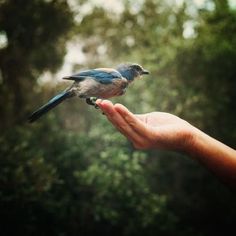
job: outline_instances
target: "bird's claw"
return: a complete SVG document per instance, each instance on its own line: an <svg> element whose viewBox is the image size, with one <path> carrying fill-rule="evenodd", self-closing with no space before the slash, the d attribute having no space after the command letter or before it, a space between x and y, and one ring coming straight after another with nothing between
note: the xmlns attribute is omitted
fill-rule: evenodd
<svg viewBox="0 0 236 236"><path fill-rule="evenodd" d="M87 105L88 104L93 106L97 109L99 109L99 107L96 103L96 102L98 98L96 97L89 97L91 98L86 98Z"/></svg>

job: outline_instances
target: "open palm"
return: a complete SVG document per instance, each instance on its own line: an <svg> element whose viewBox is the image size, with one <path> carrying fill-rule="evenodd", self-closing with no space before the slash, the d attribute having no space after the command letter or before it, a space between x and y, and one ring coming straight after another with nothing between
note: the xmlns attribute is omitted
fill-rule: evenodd
<svg viewBox="0 0 236 236"><path fill-rule="evenodd" d="M168 113L158 112L147 113L140 115L136 115L130 112L127 108L120 104L113 105L110 101L103 101L99 100L97 104L103 111L107 117L116 128L131 141L136 148L140 149L159 148L175 150L183 150L188 143L190 142L191 138L188 134L192 133L188 131L190 131L193 127L187 122L178 117Z"/></svg>

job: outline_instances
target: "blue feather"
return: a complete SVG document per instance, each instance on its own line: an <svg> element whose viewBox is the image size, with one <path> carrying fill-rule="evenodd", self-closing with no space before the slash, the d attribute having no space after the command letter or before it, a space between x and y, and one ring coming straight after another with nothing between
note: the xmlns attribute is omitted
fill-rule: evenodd
<svg viewBox="0 0 236 236"><path fill-rule="evenodd" d="M29 122L31 123L38 119L39 118L43 115L66 99L73 96L73 94L69 91L65 91L67 92L63 92L57 95L50 100L49 101L49 102L42 106L37 110L33 113L31 115L28 119Z"/></svg>
<svg viewBox="0 0 236 236"><path fill-rule="evenodd" d="M103 68L104 69L96 69L84 71L81 72L68 77L64 77L64 79L74 80L75 81L79 82L89 78L91 78L101 83L102 84L111 84L114 79L118 79L122 78L122 76L118 71L114 70L107 69Z"/></svg>
<svg viewBox="0 0 236 236"><path fill-rule="evenodd" d="M125 67L119 66L121 67L117 67L119 68L117 69L121 75L129 81L135 80L134 79L137 74L136 75L135 71L128 69Z"/></svg>

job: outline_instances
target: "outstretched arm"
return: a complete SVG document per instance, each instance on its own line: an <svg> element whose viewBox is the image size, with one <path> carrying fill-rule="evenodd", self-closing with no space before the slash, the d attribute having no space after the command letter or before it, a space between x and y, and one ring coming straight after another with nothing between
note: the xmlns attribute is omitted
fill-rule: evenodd
<svg viewBox="0 0 236 236"><path fill-rule="evenodd" d="M150 149L155 148L185 152L197 160L206 167L213 172L225 182L230 185L236 187L236 150L233 149L216 140L178 117L168 113L156 112L139 115L135 115L128 110L127 108L120 104L113 105L110 101L104 100L98 100L97 104L101 109L113 125L132 142L135 148L140 149Z"/></svg>

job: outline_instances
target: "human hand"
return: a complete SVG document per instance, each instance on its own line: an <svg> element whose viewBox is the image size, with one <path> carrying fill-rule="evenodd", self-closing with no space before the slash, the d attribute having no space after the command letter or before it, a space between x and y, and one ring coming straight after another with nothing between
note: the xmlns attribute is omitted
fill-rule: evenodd
<svg viewBox="0 0 236 236"><path fill-rule="evenodd" d="M106 100L102 100L98 99L96 103L104 113L113 125L125 136L132 142L135 148L140 149L146 149L159 148L163 149L185 151L190 144L192 139L192 130L195 128L187 122L178 117L168 113L158 112L154 112L140 115L136 115L130 112L127 108L120 104L113 105L110 101Z"/></svg>

